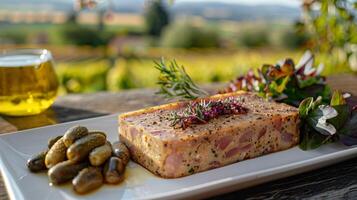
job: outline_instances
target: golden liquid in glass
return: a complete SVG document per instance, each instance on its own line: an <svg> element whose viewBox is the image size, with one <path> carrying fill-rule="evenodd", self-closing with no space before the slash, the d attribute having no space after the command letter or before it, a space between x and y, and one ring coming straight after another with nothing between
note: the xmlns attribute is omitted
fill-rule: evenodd
<svg viewBox="0 0 357 200"><path fill-rule="evenodd" d="M51 55L34 55L29 54L25 55L0 55L0 113L2 114L16 116L32 115L37 114L48 108L54 101L57 95L58 81L53 66Z"/></svg>

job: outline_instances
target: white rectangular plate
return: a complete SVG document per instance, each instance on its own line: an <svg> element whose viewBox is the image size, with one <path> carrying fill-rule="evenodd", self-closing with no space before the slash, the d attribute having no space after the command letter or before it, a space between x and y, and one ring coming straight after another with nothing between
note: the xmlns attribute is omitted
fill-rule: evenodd
<svg viewBox="0 0 357 200"><path fill-rule="evenodd" d="M314 169L338 162L352 157L357 155L357 147L346 147L339 144L334 144L326 145L316 150L306 151L302 151L297 147L287 150L244 161L223 167L181 178L175 179L163 179L153 175L148 171L142 167L130 161L128 168L125 181L119 185L115 186L110 186L106 185L92 193L85 195L76 195L72 190L69 184L64 186L55 187L49 185L47 177L45 173L35 174L28 171L26 167L26 161L29 157L45 148L48 139L53 136L62 135L67 128L77 124L86 126L90 129L101 130L106 132L110 141L114 141L118 139L117 125L117 115L111 115L103 117L89 119L57 125L23 131L15 133L2 135L0 137L0 167L10 198L18 200L25 199L34 199L38 200L43 199L55 200L70 199L90 199L94 200L107 199L179 199L190 197L201 198L235 190Z"/></svg>

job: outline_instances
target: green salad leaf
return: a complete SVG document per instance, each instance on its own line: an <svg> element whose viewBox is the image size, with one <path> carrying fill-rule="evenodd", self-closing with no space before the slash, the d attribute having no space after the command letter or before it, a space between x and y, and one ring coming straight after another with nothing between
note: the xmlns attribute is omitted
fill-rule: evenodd
<svg viewBox="0 0 357 200"><path fill-rule="evenodd" d="M300 103L299 110L299 115L302 122L300 130L300 148L304 150L314 149L324 144L340 140L344 145L353 145L357 144L357 112L347 105L343 95L339 91L335 91L332 96L331 100L329 104L324 103L319 97L314 101L312 97L306 98Z"/></svg>
<svg viewBox="0 0 357 200"><path fill-rule="evenodd" d="M342 143L348 146L355 145L357 144L357 112L355 111L354 113L353 111L349 119L342 129L341 130L340 138Z"/></svg>
<svg viewBox="0 0 357 200"><path fill-rule="evenodd" d="M326 78L320 74L323 68L321 64L317 67L313 67L314 59L313 55L308 50L296 66L293 61L294 60L288 58L278 64L274 65L265 64L255 72L253 70L231 82L229 86L219 92L224 93L242 90L256 92L261 96L268 99L272 99L279 102L283 102L298 107L301 101L308 97L316 98L320 96L325 103L329 102L332 93L325 81Z"/></svg>

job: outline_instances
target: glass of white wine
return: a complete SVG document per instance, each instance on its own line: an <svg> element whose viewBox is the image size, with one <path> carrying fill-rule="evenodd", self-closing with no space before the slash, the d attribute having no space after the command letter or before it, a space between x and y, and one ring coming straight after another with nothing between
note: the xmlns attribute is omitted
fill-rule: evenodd
<svg viewBox="0 0 357 200"><path fill-rule="evenodd" d="M20 49L16 50L12 50L0 52L0 114L12 116L19 116L34 115L40 113L48 108L54 101L57 95L58 86L59 86L56 74L54 70L52 54L48 50L44 49Z"/></svg>

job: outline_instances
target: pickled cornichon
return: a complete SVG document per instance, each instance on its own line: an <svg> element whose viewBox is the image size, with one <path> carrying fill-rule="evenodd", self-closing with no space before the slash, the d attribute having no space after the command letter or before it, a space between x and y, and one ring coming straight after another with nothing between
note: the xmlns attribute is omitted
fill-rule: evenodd
<svg viewBox="0 0 357 200"><path fill-rule="evenodd" d="M71 180L83 169L89 166L89 164L88 162L76 163L70 160L66 160L68 161L64 161L56 165L49 169L48 174L48 175L50 182L56 185L58 185L66 182Z"/></svg>
<svg viewBox="0 0 357 200"><path fill-rule="evenodd" d="M42 171L47 169L45 163L45 158L48 151L49 150L47 150L40 152L40 153L33 156L29 159L28 158L27 165L28 169L32 172L37 172Z"/></svg>
<svg viewBox="0 0 357 200"><path fill-rule="evenodd" d="M90 134L76 141L68 148L67 153L67 158L70 160L77 162L87 159L89 154L93 149L106 143L106 137L101 134Z"/></svg>
<svg viewBox="0 0 357 200"><path fill-rule="evenodd" d="M64 134L49 139L47 145L47 149L35 155L28 159L27 164L28 169L32 172L40 172L49 169L47 173L50 183L54 185L59 185L71 181L75 192L81 194L87 193L101 187L104 183L111 184L117 184L123 181L125 177L125 169L130 159L130 154L129 150L124 143L118 142L110 143L106 137L106 133L99 131L89 131L86 127L80 126L76 126L67 130Z"/></svg>
<svg viewBox="0 0 357 200"><path fill-rule="evenodd" d="M74 178L72 182L74 191L75 191L80 194L88 193L89 192L102 186L103 184L103 177L100 169L96 167L89 167L80 171L78 175Z"/></svg>
<svg viewBox="0 0 357 200"><path fill-rule="evenodd" d="M124 143L117 141L112 144L113 154L115 156L123 160L125 164L125 165L129 162L130 158L130 154L129 150Z"/></svg>
<svg viewBox="0 0 357 200"><path fill-rule="evenodd" d="M64 136L57 136L53 138L50 138L48 141L48 148L50 149L57 141L63 137Z"/></svg>
<svg viewBox="0 0 357 200"><path fill-rule="evenodd" d="M91 165L95 166L99 166L103 164L112 154L112 148L110 142L107 141L104 145L97 147L90 152L89 156L89 160L91 164Z"/></svg>
<svg viewBox="0 0 357 200"><path fill-rule="evenodd" d="M74 126L76 127L72 127L66 131L63 137L64 138L64 142L66 146L66 147L70 147L75 141L89 134L89 132L87 128L82 126Z"/></svg>
<svg viewBox="0 0 357 200"><path fill-rule="evenodd" d="M106 137L106 133L105 133L101 131L90 131L89 134L100 134Z"/></svg>
<svg viewBox="0 0 357 200"><path fill-rule="evenodd" d="M123 160L113 156L107 162L104 168L103 173L105 182L111 184L117 184L123 181L124 179L124 174L126 165Z"/></svg>
<svg viewBox="0 0 357 200"><path fill-rule="evenodd" d="M66 160L66 152L67 148L64 143L63 140L63 138L61 138L56 142L55 142L51 148L49 150L45 158L45 163L47 168L51 168L52 167L58 163L63 161Z"/></svg>

